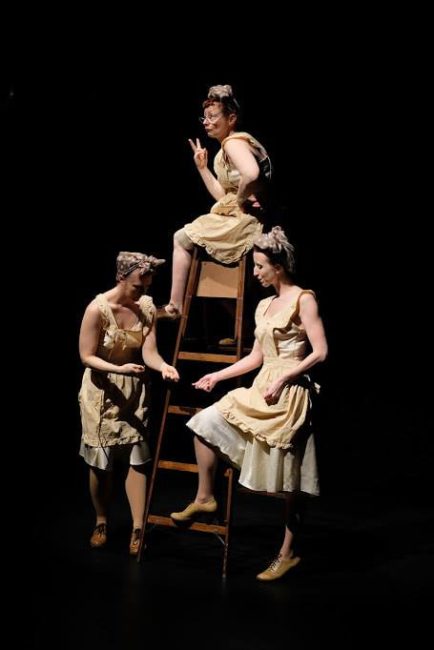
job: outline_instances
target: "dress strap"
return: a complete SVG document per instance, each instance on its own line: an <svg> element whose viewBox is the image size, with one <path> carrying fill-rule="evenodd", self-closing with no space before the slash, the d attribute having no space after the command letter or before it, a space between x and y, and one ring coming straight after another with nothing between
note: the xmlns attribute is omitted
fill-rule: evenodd
<svg viewBox="0 0 434 650"><path fill-rule="evenodd" d="M222 141L221 146L223 154L223 159L226 164L228 163L228 158L223 146L230 140L235 139L246 141L251 146L254 151L254 155L260 164L261 171L267 178L271 178L271 163L267 151L259 141L248 133L246 132L237 132L239 133L234 133L228 136Z"/></svg>
<svg viewBox="0 0 434 650"><path fill-rule="evenodd" d="M309 294L316 298L316 293L312 290L306 289L308 290L303 290L299 293L294 311L292 314L291 319L292 320L299 315L300 306L300 302L301 296L305 294Z"/></svg>
<svg viewBox="0 0 434 650"><path fill-rule="evenodd" d="M117 328L117 324L113 314L106 299L103 294L98 294L95 299L97 305L100 310L103 320L103 328L108 329L111 325Z"/></svg>
<svg viewBox="0 0 434 650"><path fill-rule="evenodd" d="M151 328L154 322L156 315L156 308L151 297L144 294L139 300L139 306L142 318L143 325Z"/></svg>

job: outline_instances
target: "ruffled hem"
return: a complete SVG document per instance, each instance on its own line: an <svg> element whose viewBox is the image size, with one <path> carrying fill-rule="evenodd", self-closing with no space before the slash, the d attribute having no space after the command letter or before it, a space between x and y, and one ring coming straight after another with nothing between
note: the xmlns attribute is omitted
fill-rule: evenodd
<svg viewBox="0 0 434 650"><path fill-rule="evenodd" d="M230 411L225 409L221 409L218 404L216 406L223 417L232 425L236 427L246 434L251 436L259 441L264 442L270 447L281 449L290 449L294 446L292 440L300 428L290 430L290 440L286 442L279 442L274 440L270 440L270 438L260 433L255 432L250 427L246 425L245 421L239 419ZM287 431L285 428L285 435Z"/></svg>
<svg viewBox="0 0 434 650"><path fill-rule="evenodd" d="M79 455L82 456L87 465L106 471L112 471L114 460L120 460L133 466L139 466L149 462L151 458L149 447L147 442L143 440L133 443L112 445L104 446L94 446L86 444L83 439L80 446Z"/></svg>
<svg viewBox="0 0 434 650"><path fill-rule="evenodd" d="M195 244L205 249L208 254L213 258L224 264L231 264L239 261L252 249L257 236L256 234L247 241L241 251L236 255L221 257L224 253L218 248L212 246L202 237L198 234L189 231L187 224L184 228L188 236L193 242Z"/></svg>
<svg viewBox="0 0 434 650"><path fill-rule="evenodd" d="M269 448L268 444L241 430L228 422L218 410L215 404L196 414L187 422L187 426L200 438L216 450L219 456L240 470L239 483L250 490L272 494L299 491L315 496L319 494L319 485L313 434L304 430L304 435L298 437L294 449L288 450L276 448Z"/></svg>

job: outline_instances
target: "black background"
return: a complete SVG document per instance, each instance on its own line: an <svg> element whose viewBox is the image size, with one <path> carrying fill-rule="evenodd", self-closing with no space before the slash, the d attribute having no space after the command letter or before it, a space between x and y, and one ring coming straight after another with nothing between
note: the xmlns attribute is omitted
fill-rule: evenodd
<svg viewBox="0 0 434 650"><path fill-rule="evenodd" d="M420 124L414 124L417 83L397 51L392 65L387 51L350 48L348 42L287 53L255 50L248 65L235 64L222 43L218 50L201 50L202 65L197 65L197 53L183 47L181 38L173 46L178 55L168 59L134 41L125 47L97 45L90 34L78 42L57 40L42 56L28 57L24 65L10 52L11 67L2 82L1 104L8 168L14 180L5 189L11 200L11 220L31 267L26 269L26 299L37 336L30 338L30 354L37 368L30 395L49 448L35 447L37 462L49 467L57 457L75 458L80 432L76 398L82 371L77 352L78 329L84 308L96 293L113 285L115 256L119 250L138 250L167 258L168 262L151 289L156 305L168 301L172 236L176 229L209 209L211 202L193 165L187 138L204 137L198 118L209 85L231 83L243 109L243 127L266 145L274 164L274 210L268 225L281 224L296 247L300 283L317 291L330 345L330 359L318 372L323 388L322 454L325 488L372 492L399 490L403 479L419 488L431 480L425 468L430 448L428 384L420 379L420 370L430 370L424 350L428 328L423 285L427 278L425 264L429 243L422 225L425 212L420 190L425 175L415 148ZM160 348L169 358L174 335L166 325L160 328ZM158 421L161 387L156 377L155 417ZM207 142L211 157L217 151L215 141ZM23 211L30 225L22 229Z"/></svg>
<svg viewBox="0 0 434 650"><path fill-rule="evenodd" d="M6 43L0 87L0 105L3 206L9 234L3 242L4 264L6 351L16 356L5 370L18 375L11 386L23 407L8 409L10 396L3 397L11 422L5 430L11 457L18 453L33 469L19 534L28 552L23 568L36 568L34 630L44 648L51 637L66 648L103 643L108 647L134 647L153 630L178 637L183 629L190 643L229 639L226 647L270 647L269 639L286 638L293 644L309 635L356 647L357 642L408 637L414 643L426 625L425 606L431 588L432 546L430 508L433 489L432 454L430 267L428 177L426 56L423 34L416 38L409 17L377 13L353 16L327 6L325 18L317 8L303 19L250 10L239 27L234 23L234 5L192 6L195 21L165 6L159 22L105 8L96 17L77 12L64 17L37 7L37 21L16 20ZM95 557L87 547L93 518L84 464L78 456L80 426L77 397L83 369L78 356L78 331L84 308L96 293L112 287L118 250L137 250L168 258L151 291L157 305L168 301L172 232L209 208L211 202L195 170L187 139L203 134L197 119L209 85L231 83L244 111L244 127L266 145L274 164L275 209L270 224L281 223L296 246L300 284L316 290L330 343L329 360L314 373L323 386L318 430L322 493L305 535L307 569L298 583L292 579L265 593L250 587L280 533L276 506L242 501L235 527L232 589L218 603L218 591L203 578L219 576L218 560L208 565L206 544L196 553L190 537L176 536L160 548L151 543L144 571L133 572L126 553L129 522L124 500L113 518L113 537L106 555ZM154 373L152 441L158 427L164 385ZM175 333L170 323L159 326L160 348L169 358ZM35 515L33 542L27 537L27 519ZM166 490L167 508L173 507L175 490ZM192 602L199 616L182 613ZM245 620L239 602L247 603Z"/></svg>

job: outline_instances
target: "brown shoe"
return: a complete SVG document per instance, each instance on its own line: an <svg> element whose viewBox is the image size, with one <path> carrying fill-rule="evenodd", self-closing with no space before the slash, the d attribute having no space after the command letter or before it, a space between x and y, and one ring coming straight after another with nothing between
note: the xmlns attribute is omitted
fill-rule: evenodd
<svg viewBox="0 0 434 650"><path fill-rule="evenodd" d="M198 503L194 502L189 504L183 511L179 512L174 512L169 515L174 521L179 522L188 522L192 520L200 514L205 513L214 513L217 509L217 503L213 496L212 498L205 503Z"/></svg>
<svg viewBox="0 0 434 650"><path fill-rule="evenodd" d="M96 526L94 530L90 539L90 543L91 547L96 548L102 547L106 544L107 540L107 526L104 522Z"/></svg>
<svg viewBox="0 0 434 650"><path fill-rule="evenodd" d="M135 528L132 532L130 541L129 550L129 554L134 556L138 554L139 549L140 545L141 533L141 528Z"/></svg>
<svg viewBox="0 0 434 650"><path fill-rule="evenodd" d="M288 559L284 559L280 554L278 557L274 559L266 570L256 576L258 580L263 581L270 581L278 579L282 577L286 573L300 562L301 558L297 556L292 556Z"/></svg>

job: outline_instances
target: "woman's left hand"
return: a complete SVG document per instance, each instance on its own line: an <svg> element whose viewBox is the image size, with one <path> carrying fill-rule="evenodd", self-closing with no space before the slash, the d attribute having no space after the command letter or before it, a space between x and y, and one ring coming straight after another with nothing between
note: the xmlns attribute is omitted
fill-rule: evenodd
<svg viewBox="0 0 434 650"><path fill-rule="evenodd" d="M263 395L264 399L268 405L272 405L278 403L279 399L286 383L279 379L272 382L268 387Z"/></svg>
<svg viewBox="0 0 434 650"><path fill-rule="evenodd" d="M171 366L164 362L161 367L161 372L163 379L168 380L170 380L176 382L179 380L179 374L176 368L172 366Z"/></svg>

